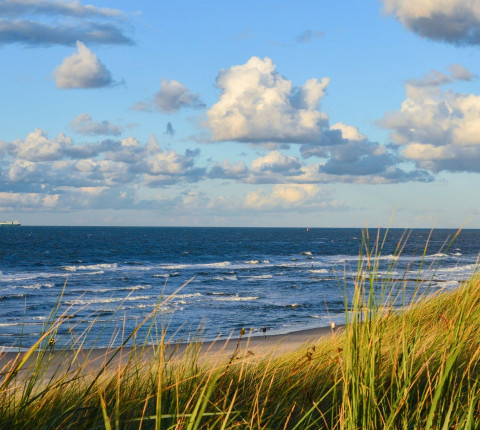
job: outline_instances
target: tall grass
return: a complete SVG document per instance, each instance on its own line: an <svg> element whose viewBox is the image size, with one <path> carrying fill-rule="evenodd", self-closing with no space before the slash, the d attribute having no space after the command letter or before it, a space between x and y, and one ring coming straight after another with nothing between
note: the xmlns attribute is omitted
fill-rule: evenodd
<svg viewBox="0 0 480 430"><path fill-rule="evenodd" d="M407 281L393 276L379 277L379 262L385 237L370 238L366 231L358 265L353 298L346 302L346 326L341 330L290 353L260 355L242 339L243 332L230 342L234 348L206 355L194 342L180 353L165 343L165 333L155 327L155 311L131 333L124 337L124 345L106 352L99 362L91 362L95 352L82 349L83 339L73 339L73 350L50 352L48 341L65 321L54 309L50 323L36 343L25 353L8 362L6 354L0 359L0 428L79 429L297 429L455 429L480 428L480 340L480 278L475 276L455 291L426 295L420 294L428 288L419 274L411 300L407 300ZM134 338L143 324L149 326L147 339L130 349L124 346ZM399 244L395 254L400 255L408 235ZM390 273L394 271L396 261L393 257ZM157 338L154 346L150 346L152 336Z"/></svg>

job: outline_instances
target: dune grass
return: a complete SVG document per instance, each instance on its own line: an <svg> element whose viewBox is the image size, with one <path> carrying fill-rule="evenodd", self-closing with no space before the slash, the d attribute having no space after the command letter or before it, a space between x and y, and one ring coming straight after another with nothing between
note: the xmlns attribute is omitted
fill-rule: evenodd
<svg viewBox="0 0 480 430"><path fill-rule="evenodd" d="M11 429L234 429L457 429L480 428L480 279L477 275L454 291L421 296L424 286L419 276L415 298L405 303L406 281L376 276L383 238L374 238L374 244L366 234L360 257L353 299L346 303L346 325L344 329L291 353L257 356L240 346L232 354L220 353L205 358L196 344L191 344L183 354L173 354L166 344L164 335L159 335L155 347L147 346L150 338L132 350L121 347L112 350L102 363L89 366L88 359L77 360L89 352L81 349L82 339L75 339L73 352L49 354L49 340L64 319L55 312L43 335L29 351L0 368L0 428ZM150 326L149 333L155 333L155 312L140 324ZM133 332L124 339L134 339L139 327ZM401 254L401 242L396 253Z"/></svg>

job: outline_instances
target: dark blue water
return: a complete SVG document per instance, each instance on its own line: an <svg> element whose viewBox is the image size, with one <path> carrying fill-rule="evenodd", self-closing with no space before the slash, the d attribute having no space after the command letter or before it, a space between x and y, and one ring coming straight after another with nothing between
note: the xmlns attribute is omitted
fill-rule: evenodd
<svg viewBox="0 0 480 430"><path fill-rule="evenodd" d="M168 325L167 337L175 335L175 339L186 339L196 334L208 339L221 335L226 336L242 327L256 331L265 326L272 333L328 325L330 321L343 322L345 310L345 289L350 295L363 245L361 229L199 228L49 227L20 226L0 228L0 346L31 346L41 333L65 286L58 313L65 316L56 336L59 343L65 345L88 332L86 345L104 346L117 343L158 306L154 330L160 333ZM423 292L455 287L474 273L480 248L480 230L463 230L453 244L449 244L455 230L437 230L432 233L424 259L424 250L430 230L390 230L381 253L379 277L408 278L407 290L418 288ZM410 236L399 257L397 245L405 235ZM370 229L370 242L374 243L378 232ZM416 282L423 259L422 284ZM164 299L189 281L186 285L169 300ZM147 325L137 334L140 339L146 335Z"/></svg>

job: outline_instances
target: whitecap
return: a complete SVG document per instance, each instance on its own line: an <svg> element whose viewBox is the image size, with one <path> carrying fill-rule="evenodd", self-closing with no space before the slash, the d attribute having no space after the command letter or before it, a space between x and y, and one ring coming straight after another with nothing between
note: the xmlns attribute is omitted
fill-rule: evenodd
<svg viewBox="0 0 480 430"><path fill-rule="evenodd" d="M22 288L32 290L37 290L43 288L51 288L55 286L55 284L53 283L35 283L32 285L27 285L22 287Z"/></svg>
<svg viewBox="0 0 480 430"><path fill-rule="evenodd" d="M255 296L248 296L242 297L238 296L234 295L236 296L222 297L215 298L212 300L217 301L251 301L259 299L259 297Z"/></svg>
<svg viewBox="0 0 480 430"><path fill-rule="evenodd" d="M117 263L103 263L101 264L84 265L74 266L63 266L62 269L66 271L70 271L74 272L78 271L95 270L116 270L118 266Z"/></svg>
<svg viewBox="0 0 480 430"><path fill-rule="evenodd" d="M176 299L191 298L198 297L202 297L202 294L200 293L187 293L185 294L178 294L173 297Z"/></svg>
<svg viewBox="0 0 480 430"><path fill-rule="evenodd" d="M156 299L151 296L128 296L130 297L114 298L113 297L107 298L83 299L70 300L65 302L68 305L89 305L93 304L114 303L121 303L127 301L145 300Z"/></svg>
<svg viewBox="0 0 480 430"><path fill-rule="evenodd" d="M273 275L269 274L263 274L265 275L261 275L251 276L246 279L250 280L267 279L273 278Z"/></svg>

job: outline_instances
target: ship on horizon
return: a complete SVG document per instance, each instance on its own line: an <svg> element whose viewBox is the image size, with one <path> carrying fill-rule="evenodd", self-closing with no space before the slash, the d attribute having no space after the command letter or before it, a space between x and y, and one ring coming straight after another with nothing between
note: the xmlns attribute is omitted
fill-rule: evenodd
<svg viewBox="0 0 480 430"><path fill-rule="evenodd" d="M18 221L0 221L0 226L19 226L22 224Z"/></svg>

